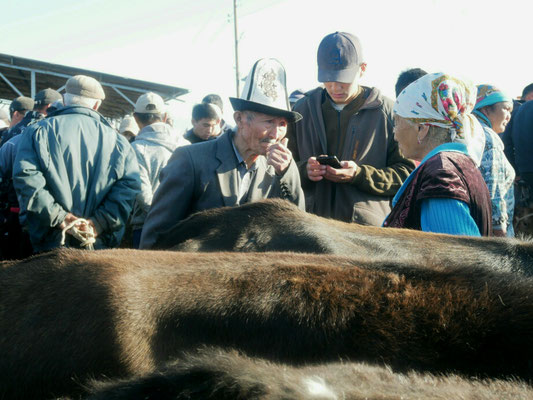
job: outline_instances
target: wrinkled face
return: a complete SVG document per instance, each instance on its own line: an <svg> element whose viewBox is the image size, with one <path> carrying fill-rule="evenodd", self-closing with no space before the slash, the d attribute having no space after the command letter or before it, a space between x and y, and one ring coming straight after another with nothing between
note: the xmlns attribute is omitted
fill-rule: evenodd
<svg viewBox="0 0 533 400"><path fill-rule="evenodd" d="M253 154L260 155L266 155L268 149L271 144L278 143L286 136L288 123L287 118L273 116L261 113L244 111L246 112L241 112L241 118L237 122L239 133L248 148Z"/></svg>
<svg viewBox="0 0 533 400"><path fill-rule="evenodd" d="M220 119L215 119L203 118L197 121L193 119L192 121L193 129L195 135L204 140L208 140L210 138L214 136L218 136L221 132L220 125Z"/></svg>
<svg viewBox="0 0 533 400"><path fill-rule="evenodd" d="M492 124L492 128L494 132L498 134L503 133L505 129L510 120L513 107L513 102L500 102L495 104L491 107L486 107L486 115Z"/></svg>
<svg viewBox="0 0 533 400"><path fill-rule="evenodd" d="M419 152L421 146L418 143L418 132L417 125L409 122L408 120L395 114L394 117L394 138L397 142L400 150L405 157L416 160L420 160L424 157L420 157Z"/></svg>

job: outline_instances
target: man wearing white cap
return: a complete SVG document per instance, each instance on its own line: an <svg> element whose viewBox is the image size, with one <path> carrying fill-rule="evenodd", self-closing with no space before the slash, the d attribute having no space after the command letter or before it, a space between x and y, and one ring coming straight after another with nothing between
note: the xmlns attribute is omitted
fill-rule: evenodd
<svg viewBox="0 0 533 400"><path fill-rule="evenodd" d="M20 220L28 231L34 252L42 252L60 246L62 242L62 231L81 217L88 221L79 230L93 230L96 237L94 248L114 247L119 244L135 198L140 188L139 168L134 151L125 138L118 134L108 122L97 110L105 96L102 86L92 77L77 75L67 80L64 98L65 107L58 110L53 115L30 126L23 132L14 165L13 182L19 199L21 211ZM74 237L66 234L65 245L78 247L81 243Z"/></svg>
<svg viewBox="0 0 533 400"><path fill-rule="evenodd" d="M295 104L294 110L303 114L303 122L290 133L290 147L299 166L308 211L324 217L362 224L379 226L390 211L390 200L416 165L402 156L393 135L392 101L382 95L378 89L359 85L368 64L363 61L361 44L356 36L346 32L335 32L324 37L319 46L317 54L318 72L318 81L324 85L306 93L305 97ZM326 164L327 160L316 159L322 155L335 156L341 162L334 167Z"/></svg>
<svg viewBox="0 0 533 400"><path fill-rule="evenodd" d="M158 243L169 229L194 212L217 207L233 206L268 198L284 198L304 209L304 200L297 168L287 147L286 135L288 123L300 120L302 116L290 110L286 88L285 72L279 61L272 59L262 59L257 61L247 79L241 98L230 98L235 114L236 130L223 135L217 139L178 148L174 153L161 173L161 184L156 192L142 232L140 248L158 248Z"/></svg>
<svg viewBox="0 0 533 400"><path fill-rule="evenodd" d="M139 132L139 127L133 116L125 116L122 120L119 126L119 133L121 134L131 143L135 138Z"/></svg>
<svg viewBox="0 0 533 400"><path fill-rule="evenodd" d="M159 176L162 169L167 163L174 150L179 146L190 144L172 127L166 123L166 109L163 99L157 94L149 92L140 96L136 102L133 116L137 124L141 128L132 145L136 153L140 169L141 185L141 191L137 196L134 206L131 222L133 231L133 246L138 249L143 225L152 202L153 195L159 185Z"/></svg>

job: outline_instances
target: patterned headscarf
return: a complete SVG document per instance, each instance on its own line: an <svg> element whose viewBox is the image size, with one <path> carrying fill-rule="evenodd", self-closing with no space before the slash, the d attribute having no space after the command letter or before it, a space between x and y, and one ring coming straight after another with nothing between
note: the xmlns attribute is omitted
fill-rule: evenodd
<svg viewBox="0 0 533 400"><path fill-rule="evenodd" d="M464 143L467 147L469 154L479 166L484 147L485 139L483 129L477 120L472 114L476 99L477 90L475 86L459 79L442 73L435 73L423 76L405 88L398 97L394 106L394 113L415 123L424 124L447 128L450 132L452 142Z"/></svg>
<svg viewBox="0 0 533 400"><path fill-rule="evenodd" d="M499 89L494 86L486 84L482 84L477 86L477 90L478 88L476 103L474 109L477 110L483 107L492 105L501 102L512 102L512 99Z"/></svg>

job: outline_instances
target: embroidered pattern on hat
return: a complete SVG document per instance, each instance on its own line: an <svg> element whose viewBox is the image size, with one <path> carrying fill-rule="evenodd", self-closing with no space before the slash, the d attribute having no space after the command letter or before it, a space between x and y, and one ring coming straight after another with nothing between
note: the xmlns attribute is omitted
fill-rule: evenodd
<svg viewBox="0 0 533 400"><path fill-rule="evenodd" d="M260 77L262 78L257 87L261 88L264 95L271 98L272 98L275 102L278 96L276 81L276 74L272 68L270 72L266 72Z"/></svg>

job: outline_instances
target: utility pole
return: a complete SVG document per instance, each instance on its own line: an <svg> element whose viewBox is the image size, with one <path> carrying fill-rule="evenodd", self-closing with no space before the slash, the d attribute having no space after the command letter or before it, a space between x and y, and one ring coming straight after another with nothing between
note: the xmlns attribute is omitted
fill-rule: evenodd
<svg viewBox="0 0 533 400"><path fill-rule="evenodd" d="M236 97L239 98L240 96L240 87L239 89L240 83L239 72L238 49L238 40L237 17L237 6L236 1L238 0L233 0L234 22L234 35L235 45L234 43L235 51L235 60L236 82Z"/></svg>

